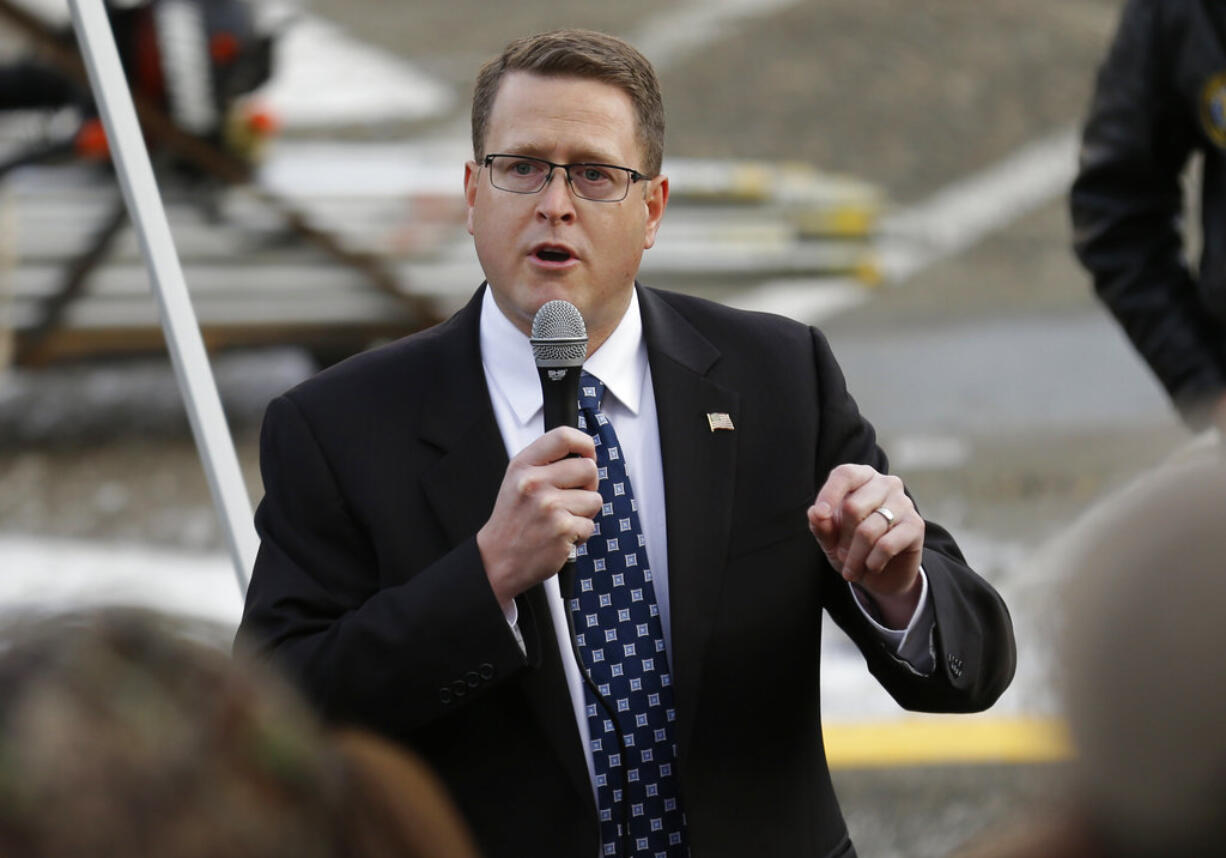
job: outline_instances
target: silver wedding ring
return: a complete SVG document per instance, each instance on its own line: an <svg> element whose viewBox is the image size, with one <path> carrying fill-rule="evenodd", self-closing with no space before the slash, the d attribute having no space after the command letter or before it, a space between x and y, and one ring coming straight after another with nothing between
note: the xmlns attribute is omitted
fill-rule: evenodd
<svg viewBox="0 0 1226 858"><path fill-rule="evenodd" d="M882 516L887 523L887 529L893 525L896 519L894 513L885 506L882 506L875 509L873 512Z"/></svg>

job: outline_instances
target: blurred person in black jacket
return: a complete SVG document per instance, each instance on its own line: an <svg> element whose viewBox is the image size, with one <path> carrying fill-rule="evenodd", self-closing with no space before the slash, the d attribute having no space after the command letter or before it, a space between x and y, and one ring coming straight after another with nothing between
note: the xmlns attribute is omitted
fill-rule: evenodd
<svg viewBox="0 0 1226 858"><path fill-rule="evenodd" d="M1115 39L1101 68L1084 134L1079 173L1071 191L1071 207L1077 256L1094 277L1095 288L1170 395L1187 424L1197 431L1212 426L1226 432L1226 3L1219 0L1127 0ZM1190 271L1182 229L1183 201L1181 178L1192 154L1203 154L1201 209L1204 243L1197 275Z"/></svg>

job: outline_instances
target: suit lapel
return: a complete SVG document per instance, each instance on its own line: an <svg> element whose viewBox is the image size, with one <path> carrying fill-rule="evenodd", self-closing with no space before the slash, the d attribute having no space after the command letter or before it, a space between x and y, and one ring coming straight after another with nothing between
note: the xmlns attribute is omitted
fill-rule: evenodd
<svg viewBox="0 0 1226 858"><path fill-rule="evenodd" d="M437 364L439 381L424 408L420 438L440 450L441 457L423 477L421 486L449 542L454 545L471 537L487 520L493 508L509 459L493 412L481 360L478 330L483 289L446 324L452 329L442 331L442 357ZM520 628L524 633L531 663L519 685L576 789L595 810L589 775L562 668L558 646L543 586L536 586L520 597Z"/></svg>
<svg viewBox="0 0 1226 858"><path fill-rule="evenodd" d="M440 348L433 366L436 382L421 410L420 438L440 451L442 457L422 476L423 489L449 541L455 545L479 530L490 514L508 461L489 397L481 361L478 331L482 291L478 290L476 296L438 331Z"/></svg>
<svg viewBox="0 0 1226 858"><path fill-rule="evenodd" d="M699 704L703 659L721 597L726 552L730 531L737 448L737 432L711 429L706 415L717 412L729 415L734 426L739 420L739 395L705 377L718 360L720 352L659 296L641 287L639 292L658 415L667 515L669 583L673 668L678 715L678 740L682 757L686 755L694 714Z"/></svg>

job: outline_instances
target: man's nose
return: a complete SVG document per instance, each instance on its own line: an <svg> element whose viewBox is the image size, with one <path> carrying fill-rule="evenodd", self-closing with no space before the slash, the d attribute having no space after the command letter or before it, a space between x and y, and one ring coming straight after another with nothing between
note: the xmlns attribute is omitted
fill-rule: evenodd
<svg viewBox="0 0 1226 858"><path fill-rule="evenodd" d="M560 169L554 169L548 178L544 187L538 194L537 205L538 215L551 222L560 221L568 221L574 217L574 201L565 172Z"/></svg>

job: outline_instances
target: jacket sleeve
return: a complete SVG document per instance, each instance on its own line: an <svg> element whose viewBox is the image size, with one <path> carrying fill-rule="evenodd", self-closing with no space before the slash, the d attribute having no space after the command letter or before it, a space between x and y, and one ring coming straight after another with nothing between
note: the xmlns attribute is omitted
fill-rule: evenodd
<svg viewBox="0 0 1226 858"><path fill-rule="evenodd" d="M1117 319L1189 423L1199 428L1207 419L1202 411L1207 402L1226 390L1226 381L1214 356L1216 331L1199 304L1196 284L1185 263L1180 225L1183 212L1181 175L1195 141L1194 119L1172 83L1173 52L1179 50L1180 29L1164 12L1164 0L1128 0L1116 36L1101 67L1084 132L1077 175L1070 194L1075 253L1093 277L1096 293Z"/></svg>
<svg viewBox="0 0 1226 858"><path fill-rule="evenodd" d="M473 536L397 584L381 581L380 565L372 539L354 514L308 421L289 397L280 397L269 405L261 437L261 469L266 491L255 518L261 542L237 643L270 658L294 680L327 717L401 735L477 700L527 664L488 583ZM520 627L532 624L530 612L521 605Z"/></svg>
<svg viewBox="0 0 1226 858"><path fill-rule="evenodd" d="M970 568L949 532L927 520L922 561L928 580L935 621L933 639L935 671L923 676L894 654L866 620L842 578L822 559L822 574L826 576L826 609L864 654L870 672L903 708L920 711L957 712L981 711L992 705L1009 685L1016 669L1016 649L1011 618L1004 602L994 588ZM841 371L822 334L813 331L819 386L818 397L821 426L817 456L819 486L833 467L848 462L868 465L883 473L888 473L888 461L877 443L872 425L861 415L847 388Z"/></svg>

